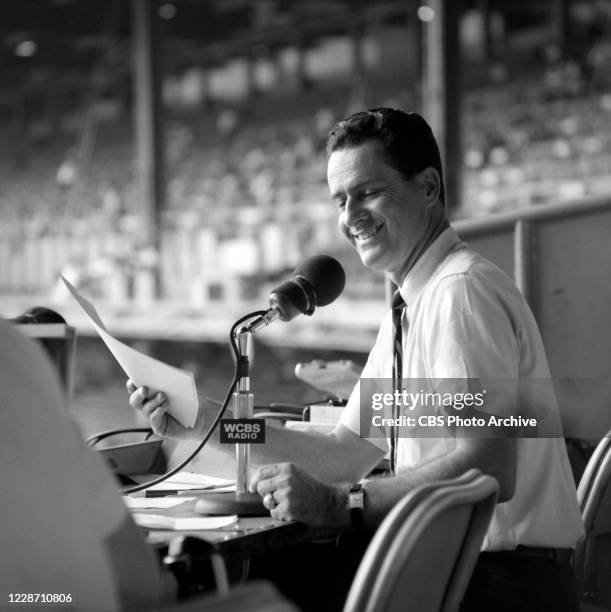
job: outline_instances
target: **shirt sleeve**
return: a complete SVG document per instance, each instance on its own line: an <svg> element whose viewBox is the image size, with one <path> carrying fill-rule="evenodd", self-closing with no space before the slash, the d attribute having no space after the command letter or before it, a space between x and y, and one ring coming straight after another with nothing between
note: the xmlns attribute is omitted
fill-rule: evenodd
<svg viewBox="0 0 611 612"><path fill-rule="evenodd" d="M385 452L389 451L385 429L373 425L373 419L376 414L372 405L372 399L376 392L392 391L392 381L384 378L384 360L387 340L390 347L390 340L388 328L390 321L390 315L386 316L381 326L375 343L370 352L360 378L353 390L340 418L340 423L355 433L360 437L367 440ZM391 385L391 389L387 388L389 381Z"/></svg>
<svg viewBox="0 0 611 612"><path fill-rule="evenodd" d="M478 410L489 414L502 415L515 414L516 408L519 371L519 327L504 304L502 297L493 291L480 279L472 277L468 273L454 275L442 280L432 298L438 305L429 323L436 332L435 341L428 357L428 375L438 389L446 392L469 394L484 392L487 401Z"/></svg>

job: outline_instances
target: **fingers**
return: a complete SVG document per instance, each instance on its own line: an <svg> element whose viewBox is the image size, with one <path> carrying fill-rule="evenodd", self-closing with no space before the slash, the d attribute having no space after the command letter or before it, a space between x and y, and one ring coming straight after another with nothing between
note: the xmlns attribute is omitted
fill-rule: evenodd
<svg viewBox="0 0 611 612"><path fill-rule="evenodd" d="M280 466L283 464L267 464L259 467L255 473L251 481L249 488L250 492L259 492L259 484L273 477L278 475L281 471L282 467Z"/></svg>
<svg viewBox="0 0 611 612"><path fill-rule="evenodd" d="M168 424L168 417L166 414L167 406L167 402L164 404L158 405L151 410L147 416L151 425L151 427L154 433L159 436L164 436L166 432Z"/></svg>
<svg viewBox="0 0 611 612"><path fill-rule="evenodd" d="M279 464L270 464L259 467L253 477L250 487L250 492L256 492L261 496L264 506L270 511L270 515L276 520L291 520L292 517L289 511L289 497L291 489L291 484L287 481L293 472L294 465L288 463L283 463Z"/></svg>
<svg viewBox="0 0 611 612"><path fill-rule="evenodd" d="M131 379L127 384L128 390L130 393L130 398L129 403L132 408L143 411L146 417L148 416L147 411L149 412L157 406L163 403L167 403L167 396L162 392L158 392L149 398L150 392L149 388L144 386L138 387L137 388Z"/></svg>
<svg viewBox="0 0 611 612"><path fill-rule="evenodd" d="M283 521L296 520L312 526L319 526L344 522L343 507L336 490L333 486L317 480L302 469L292 463L282 463L261 466L255 473L250 488L251 492L257 492L262 498L264 506L269 510L272 518ZM342 508L341 518L336 517L338 503Z"/></svg>
<svg viewBox="0 0 611 612"><path fill-rule="evenodd" d="M271 478L258 481L256 488L256 492L262 497L269 493L273 493L280 490L283 485L282 479L276 476Z"/></svg>
<svg viewBox="0 0 611 612"><path fill-rule="evenodd" d="M279 489L278 490L266 492L262 497L262 503L269 511L271 516L276 520L292 520L289 511L289 501L287 496L283 490Z"/></svg>
<svg viewBox="0 0 611 612"><path fill-rule="evenodd" d="M136 409L140 411L149 422L154 433L159 436L164 436L166 433L168 425L168 415L166 414L168 407L168 403L163 394L158 393L151 399L141 404L136 404Z"/></svg>
<svg viewBox="0 0 611 612"><path fill-rule="evenodd" d="M155 413L159 414L159 410L162 409L162 412L165 413L168 407L168 401L166 396L161 392L155 393L155 395L148 399L142 404L140 409L145 417L150 419L153 414Z"/></svg>
<svg viewBox="0 0 611 612"><path fill-rule="evenodd" d="M130 394L130 406L134 409L140 411L150 423L151 427L156 435L163 436L166 431L168 418L166 414L168 407L168 400L166 395L162 392L158 392L149 398L149 389L146 387L137 387L131 379L127 381L126 386Z"/></svg>
<svg viewBox="0 0 611 612"><path fill-rule="evenodd" d="M149 392L148 387L142 387L136 388L132 381L132 388L135 390L130 391L130 397L129 402L131 407L135 409L141 410L144 403L148 398Z"/></svg>
<svg viewBox="0 0 611 612"><path fill-rule="evenodd" d="M276 489L271 489L262 495L263 505L269 510L271 517L275 520L283 521L300 520L294 513L295 500L292 499L288 488L280 486ZM265 482L271 483L270 480Z"/></svg>
<svg viewBox="0 0 611 612"><path fill-rule="evenodd" d="M264 506L269 510L272 517L277 520L298 520L308 524L317 522L311 511L319 507L318 503L329 497L324 489L328 486L316 481L300 468L290 463L264 465L258 468L253 477L250 487L251 492L256 492L261 496Z"/></svg>

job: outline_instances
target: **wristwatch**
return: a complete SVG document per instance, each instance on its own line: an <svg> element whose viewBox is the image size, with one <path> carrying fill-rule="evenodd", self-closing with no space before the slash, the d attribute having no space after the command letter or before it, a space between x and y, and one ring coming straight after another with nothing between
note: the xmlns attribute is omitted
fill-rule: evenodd
<svg viewBox="0 0 611 612"><path fill-rule="evenodd" d="M364 502L364 490L361 484L358 483L351 486L348 492L348 506L350 513L350 517L352 526L359 529L365 527L363 514Z"/></svg>

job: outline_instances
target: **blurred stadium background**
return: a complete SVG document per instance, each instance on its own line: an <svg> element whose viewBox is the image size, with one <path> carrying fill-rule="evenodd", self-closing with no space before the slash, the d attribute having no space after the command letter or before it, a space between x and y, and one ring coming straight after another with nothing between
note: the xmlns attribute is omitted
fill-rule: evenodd
<svg viewBox="0 0 611 612"><path fill-rule="evenodd" d="M451 219L457 221L611 194L611 0L472 0L452 1L275 0L7 0L0 4L0 273L1 315L10 317L37 303L54 307L79 329L75 405L100 410L93 429L105 422L109 402L125 404L122 374L56 278L62 271L96 305L112 332L166 361L196 371L204 391L220 396L230 379L231 361L225 338L233 319L266 303L269 290L303 258L322 251L339 258L348 272L345 296L310 321L275 326L258 337L254 384L257 401L310 401L320 396L293 378L294 362L316 358L351 358L362 363L384 310L384 281L379 275L366 271L339 235L326 188L324 142L329 126L352 111L374 106L397 106L423 113L442 137L449 181Z"/></svg>

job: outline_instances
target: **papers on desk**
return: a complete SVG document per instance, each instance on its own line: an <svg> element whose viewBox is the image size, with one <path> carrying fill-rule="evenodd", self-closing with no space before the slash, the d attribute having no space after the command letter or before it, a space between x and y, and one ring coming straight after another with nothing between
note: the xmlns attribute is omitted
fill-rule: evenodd
<svg viewBox="0 0 611 612"><path fill-rule="evenodd" d="M185 427L193 427L197 416L198 408L198 399L193 373L166 364L134 349L119 341L108 332L99 315L92 304L82 296L78 292L70 282L60 275L64 284L91 321L96 330L115 358L129 377L138 386L146 386L153 392L162 391L166 394L169 400L168 412Z"/></svg>
<svg viewBox="0 0 611 612"><path fill-rule="evenodd" d="M205 490L224 491L235 491L235 485L234 481L187 471L181 471L162 482L147 489L147 491L172 491L167 496L159 497L143 497L125 496L124 500L131 512L134 520L139 526L150 529L183 530L211 530L220 528L231 524L237 520L237 516L189 517L175 517L141 512L137 510L152 509L167 509L175 507L187 501L192 501L196 498L189 493L201 492Z"/></svg>
<svg viewBox="0 0 611 612"><path fill-rule="evenodd" d="M186 492L193 490L214 490L219 492L226 491L235 491L235 481L188 471L181 471L158 484L150 487L146 490L153 491L172 490Z"/></svg>
<svg viewBox="0 0 611 612"><path fill-rule="evenodd" d="M176 518L162 515L138 513L132 513L133 519L139 526L150 529L183 530L209 530L218 529L230 525L238 519L237 515L212 517Z"/></svg>
<svg viewBox="0 0 611 612"><path fill-rule="evenodd" d="M190 496L171 496L151 498L145 497L124 496L123 498L126 505L130 510L147 509L165 509L177 506L188 501L192 501L197 498Z"/></svg>

